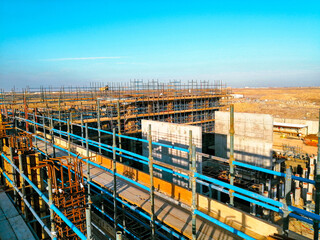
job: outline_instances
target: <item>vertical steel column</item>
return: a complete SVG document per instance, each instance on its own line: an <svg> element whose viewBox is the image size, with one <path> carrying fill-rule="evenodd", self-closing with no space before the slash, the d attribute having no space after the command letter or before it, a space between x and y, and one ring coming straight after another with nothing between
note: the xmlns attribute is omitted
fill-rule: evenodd
<svg viewBox="0 0 320 240"><path fill-rule="evenodd" d="M58 102L58 106L59 110L58 108L59 113L58 118L59 116L59 124L60 138L62 137L61 132L62 128L61 124L62 126L61 121L61 103L60 96Z"/></svg>
<svg viewBox="0 0 320 240"><path fill-rule="evenodd" d="M36 123L36 118L35 114L36 114L34 110L33 115L33 121ZM33 128L34 133L36 133L36 124L35 125L34 123Z"/></svg>
<svg viewBox="0 0 320 240"><path fill-rule="evenodd" d="M192 138L192 130L189 130L189 149L188 147L189 153L189 171L192 172L192 143L193 145ZM189 179L189 189L193 188L192 187L192 177L190 174Z"/></svg>
<svg viewBox="0 0 320 240"><path fill-rule="evenodd" d="M116 169L116 136L116 132L114 127L113 130L113 164L113 178L114 182L113 191L114 209L114 229L116 233L117 231L117 204L116 200L117 194L117 186Z"/></svg>
<svg viewBox="0 0 320 240"><path fill-rule="evenodd" d="M234 163L233 165L234 157L234 132L235 134L234 127L234 104L230 105L230 132L229 130L230 136L230 155L229 159L230 175L230 184L233 185L234 185L234 176L235 178L234 169ZM230 189L229 191L230 201L230 205L233 206L234 206L234 198L233 193L234 191Z"/></svg>
<svg viewBox="0 0 320 240"><path fill-rule="evenodd" d="M27 175L30 180L32 180L32 175L31 164L31 160L29 154L27 157L26 155L27 165ZM30 202L33 209L35 208L34 199L34 197L33 192L34 192L33 188L29 188L30 190Z"/></svg>
<svg viewBox="0 0 320 240"><path fill-rule="evenodd" d="M54 212L50 207L50 216L51 230L52 238L58 237L57 236L57 235L55 227L54 216ZM48 190L49 204L50 206L53 202L52 191L52 179L50 178L47 179L48 183Z"/></svg>
<svg viewBox="0 0 320 240"><path fill-rule="evenodd" d="M43 129L44 139L46 140L47 139L46 132L45 117L43 114ZM47 160L48 158L48 152L47 149L48 151L47 146L47 141L44 141L45 147L45 156Z"/></svg>
<svg viewBox="0 0 320 240"><path fill-rule="evenodd" d="M5 163L5 162L2 156L0 155L0 161L1 167L2 167L4 172L6 172ZM1 183L6 189L6 179L2 174L1 177ZM2 149L3 151L2 145L0 148L0 153L1 155L2 153ZM0 140L1 146L3 143L4 138L3 141L1 138Z"/></svg>
<svg viewBox="0 0 320 240"><path fill-rule="evenodd" d="M151 124L149 124L148 129L148 134L149 160L149 166L150 184L150 195L151 213L151 219L150 223L151 227L151 239L154 240L155 238L155 222L154 203L154 188L153 169L153 165L152 146L152 139L151 128Z"/></svg>
<svg viewBox="0 0 320 240"><path fill-rule="evenodd" d="M37 132L36 117L36 111L35 113L36 109L37 108L35 108L33 116L33 120L35 124L33 126L35 127L33 128L35 135ZM36 139L35 137L35 143L36 149L38 146L37 137Z"/></svg>
<svg viewBox="0 0 320 240"><path fill-rule="evenodd" d="M73 133L73 119L72 112L70 112L70 122L69 120L70 126L70 131L72 135Z"/></svg>
<svg viewBox="0 0 320 240"><path fill-rule="evenodd" d="M292 205L291 201L291 197L290 195L292 187L292 172L291 167L289 167L286 169L285 186L285 203L282 210L283 212L283 232L285 236L288 236L289 230L289 215L288 206Z"/></svg>
<svg viewBox="0 0 320 240"><path fill-rule="evenodd" d="M53 158L57 157L56 156L56 154L55 147L53 145L55 144L54 133L53 128L54 130L53 119L51 115L50 120L50 125L51 131L50 129L51 137L52 144Z"/></svg>
<svg viewBox="0 0 320 240"><path fill-rule="evenodd" d="M21 209L23 214L24 214L26 220L27 218L27 214L26 207L24 201L26 197L25 182L23 176L22 178L22 174L24 174L24 170L22 162L22 155L20 151L18 152L19 162L20 178L20 187L22 188L22 192L23 198L21 201Z"/></svg>
<svg viewBox="0 0 320 240"><path fill-rule="evenodd" d="M14 186L17 186L17 180L16 171L12 165L12 177ZM12 162L12 163L16 164L14 160L13 152L13 148L11 146L10 149L10 159ZM14 203L17 204L17 193L15 189L13 190L14 194Z"/></svg>
<svg viewBox="0 0 320 240"><path fill-rule="evenodd" d="M91 197L91 193L90 184L87 184L88 192L88 201L87 203L88 205L86 209L87 230L87 237L88 239L92 239L91 222L91 203L92 205ZM87 163L87 181L90 182L91 182L90 170L89 155L89 147L88 140L89 136L88 131L88 123L85 124L86 132L86 153L88 162Z"/></svg>
<svg viewBox="0 0 320 240"><path fill-rule="evenodd" d="M101 131L100 115L100 101L98 98L97 103L97 123L98 127L97 125L98 132L99 148L99 152L101 155L101 134L100 129Z"/></svg>
<svg viewBox="0 0 320 240"><path fill-rule="evenodd" d="M320 108L319 110L319 121L318 140L318 149L316 167L315 186L315 214L319 215L320 211ZM317 240L319 239L319 221L315 220L314 221L314 239Z"/></svg>
<svg viewBox="0 0 320 240"><path fill-rule="evenodd" d="M67 135L68 139L68 145L67 143L68 147L68 155L70 156L71 155L70 152L71 147L70 144L71 146L70 139L70 123L68 119L67 121L67 133L68 137Z"/></svg>
<svg viewBox="0 0 320 240"><path fill-rule="evenodd" d="M119 148L122 149L121 139L120 134L121 136L121 128L120 113L120 103L121 102L117 101L117 113L118 127L119 143ZM121 157L122 152L119 152L120 156L120 162L122 162L122 155Z"/></svg>
<svg viewBox="0 0 320 240"><path fill-rule="evenodd" d="M196 171L196 146L194 145L192 145L192 153L191 151L192 159L192 169L191 167L192 175L192 203L191 207L192 215L192 239L195 240L197 239L196 222L196 217L195 210L197 209L196 198L196 179L195 175Z"/></svg>
<svg viewBox="0 0 320 240"><path fill-rule="evenodd" d="M89 207L87 207L86 210L86 219L87 235L87 239L92 239L91 223L91 211Z"/></svg>
<svg viewBox="0 0 320 240"><path fill-rule="evenodd" d="M36 170L37 174L37 182L38 188L42 191L44 190L43 173L41 168L37 168ZM45 206L46 204L44 200L40 197L39 196L40 214L40 218L45 217L46 213L45 210ZM36 166L38 166L40 165L39 161L41 160L41 155L42 154L38 153L36 155ZM42 238L43 240L45 237L45 232L43 228L41 228Z"/></svg>
<svg viewBox="0 0 320 240"><path fill-rule="evenodd" d="M84 133L83 129L84 123L83 118L83 114L82 111L80 117L81 115L81 135L82 139L84 138ZM81 143L82 147L84 147L84 141L82 140Z"/></svg>

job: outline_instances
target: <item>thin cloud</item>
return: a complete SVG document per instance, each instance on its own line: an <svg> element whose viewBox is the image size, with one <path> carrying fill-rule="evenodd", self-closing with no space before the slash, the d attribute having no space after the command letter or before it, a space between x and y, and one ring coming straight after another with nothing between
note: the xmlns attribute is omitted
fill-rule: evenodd
<svg viewBox="0 0 320 240"><path fill-rule="evenodd" d="M42 61L66 61L83 60L90 60L107 59L119 59L123 57L115 56L108 56L106 57L86 57L70 58L62 58L46 59L42 59Z"/></svg>

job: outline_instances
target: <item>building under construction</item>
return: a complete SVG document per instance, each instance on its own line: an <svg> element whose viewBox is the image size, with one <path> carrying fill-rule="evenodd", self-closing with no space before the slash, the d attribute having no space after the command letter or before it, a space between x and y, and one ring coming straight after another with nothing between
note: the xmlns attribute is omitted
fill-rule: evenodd
<svg viewBox="0 0 320 240"><path fill-rule="evenodd" d="M88 88L51 88L29 89L1 93L0 137L1 163L1 182L2 188L0 205L1 221L0 238L7 239L304 239L319 239L320 157L306 157L305 170L300 174L285 161L288 157L279 154L274 156L274 163L269 167L238 160L235 146L235 124L233 106L229 105L231 91L220 82L213 83L192 81L187 83L173 81L165 84L157 81L144 82L135 80L127 84L93 84ZM216 112L222 110L230 110L228 126L228 157L218 157L214 155L218 150L214 148Z"/></svg>

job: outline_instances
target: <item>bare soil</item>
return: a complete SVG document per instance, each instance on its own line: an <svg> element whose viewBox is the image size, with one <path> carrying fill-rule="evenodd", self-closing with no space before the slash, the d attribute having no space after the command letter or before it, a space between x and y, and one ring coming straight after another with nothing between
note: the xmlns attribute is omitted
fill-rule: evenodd
<svg viewBox="0 0 320 240"><path fill-rule="evenodd" d="M297 87L295 88L249 88L233 89L233 94L243 94L243 98L234 99L235 111L238 112L259 113L270 114L274 117L298 119L311 120L319 120L320 98L320 87Z"/></svg>

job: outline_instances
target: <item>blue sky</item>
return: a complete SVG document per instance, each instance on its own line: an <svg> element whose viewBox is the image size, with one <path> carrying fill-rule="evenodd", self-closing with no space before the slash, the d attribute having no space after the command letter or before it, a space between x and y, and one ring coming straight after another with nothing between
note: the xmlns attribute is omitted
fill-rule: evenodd
<svg viewBox="0 0 320 240"><path fill-rule="evenodd" d="M221 80L233 87L258 86L320 86L320 1L314 1L58 1L27 1L1 0L0 5L0 87L9 90L14 86L18 88L46 86L72 85L77 86L87 85L91 82L111 82L119 81L126 82L132 79L158 79L162 81L177 79L184 81L191 80Z"/></svg>

